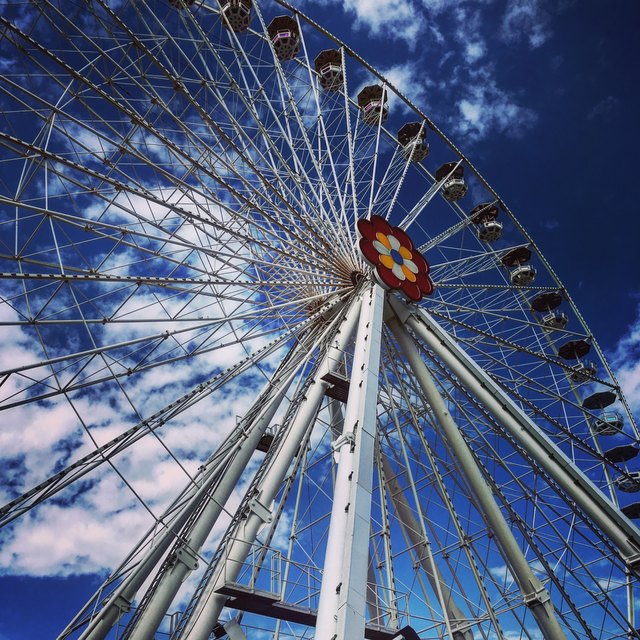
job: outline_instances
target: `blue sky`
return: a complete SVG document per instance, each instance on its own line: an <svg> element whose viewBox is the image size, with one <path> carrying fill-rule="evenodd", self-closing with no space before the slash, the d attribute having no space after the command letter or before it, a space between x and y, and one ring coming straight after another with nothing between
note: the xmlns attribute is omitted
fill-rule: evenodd
<svg viewBox="0 0 640 640"><path fill-rule="evenodd" d="M633 161L640 144L640 92L632 64L640 58L640 41L637 37L640 7L635 1L551 0L414 0L402 2L391 0L306 0L300 4L304 11L354 48L433 119L471 159L529 231L566 286L604 350L611 355L635 410L640 410L640 252L637 245L640 229ZM0 640L48 638L63 627L87 594L99 586L97 576L42 577L51 569L31 571L40 576L0 576L0 600L7 611L0 618ZM265 5L265 14L275 16L276 8Z"/></svg>

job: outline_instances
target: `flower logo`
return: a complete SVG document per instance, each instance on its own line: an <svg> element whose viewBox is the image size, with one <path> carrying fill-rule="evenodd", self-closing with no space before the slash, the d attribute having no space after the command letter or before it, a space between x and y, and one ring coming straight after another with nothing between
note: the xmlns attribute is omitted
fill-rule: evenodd
<svg viewBox="0 0 640 640"><path fill-rule="evenodd" d="M430 295L433 291L434 286L428 275L429 267L425 259L414 246L407 234L398 227L391 227L381 216L373 215L368 219L361 219L357 221L357 228L361 236L359 243L360 250L369 264L375 267L378 277L387 288L400 290L411 300L418 301L425 295Z"/></svg>

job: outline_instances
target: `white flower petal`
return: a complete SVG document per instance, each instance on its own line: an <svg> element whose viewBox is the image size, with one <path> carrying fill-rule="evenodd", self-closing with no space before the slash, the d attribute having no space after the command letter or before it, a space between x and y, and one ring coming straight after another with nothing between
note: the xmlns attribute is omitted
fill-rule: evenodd
<svg viewBox="0 0 640 640"><path fill-rule="evenodd" d="M399 242L394 236L390 235L387 236L387 237L391 245L392 249L397 251L400 247L400 243Z"/></svg>
<svg viewBox="0 0 640 640"><path fill-rule="evenodd" d="M401 281L405 281L406 277L402 269L402 265L395 263L394 264L392 268L392 273Z"/></svg>
<svg viewBox="0 0 640 640"><path fill-rule="evenodd" d="M416 274L418 273L418 269L414 262L405 258L403 263L412 273Z"/></svg>
<svg viewBox="0 0 640 640"><path fill-rule="evenodd" d="M379 254L385 255L389 255L390 254L390 250L377 240L373 240L373 245L376 250Z"/></svg>

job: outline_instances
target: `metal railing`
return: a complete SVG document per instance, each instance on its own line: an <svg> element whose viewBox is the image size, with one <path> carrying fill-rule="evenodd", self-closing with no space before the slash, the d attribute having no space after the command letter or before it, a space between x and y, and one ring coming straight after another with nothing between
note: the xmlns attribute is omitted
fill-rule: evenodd
<svg viewBox="0 0 640 640"><path fill-rule="evenodd" d="M230 587L269 598L292 607L302 608L310 612L317 611L322 579L322 573L319 567L287 559L280 550L255 543L243 562L239 563L226 555L225 560L225 581ZM376 584L367 583L367 620L368 624L391 629L400 628L411 623L408 612L408 594ZM232 576L236 576L232 581L228 578Z"/></svg>

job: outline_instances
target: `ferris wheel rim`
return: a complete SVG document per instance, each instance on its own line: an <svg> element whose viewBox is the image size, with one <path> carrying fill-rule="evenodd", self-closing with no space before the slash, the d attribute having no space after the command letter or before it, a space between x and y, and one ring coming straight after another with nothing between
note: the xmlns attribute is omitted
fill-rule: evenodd
<svg viewBox="0 0 640 640"><path fill-rule="evenodd" d="M517 354L534 358L541 354L540 360L544 360L551 367L553 365L570 376L574 374L573 365L556 357L549 356L542 345L544 336L542 333L535 340L523 341L521 345L517 342L520 329L516 328L519 321L528 330L541 323L528 319L530 312L528 309L531 294L542 291L562 290L563 297L570 305L573 313L583 328L583 331L575 331L576 339L587 335L607 370L607 362L568 295L565 293L559 280L531 239L521 227L513 215L504 205L497 195L461 152L431 122L429 119L363 60L295 8L283 0L276 0L281 5L329 37L340 46L342 60L345 60L345 52L380 80L387 87L401 98L420 119L424 126L424 122L446 142L459 158L458 164L463 161L472 171L510 217L524 239L524 245L533 248L535 254L551 277L553 283L540 287L514 286L509 283L507 275L500 271L503 284L483 285L482 283L467 282L464 278L472 279L471 276L492 269L497 272L499 266L498 261L503 258L506 249L502 253L489 250L485 247L476 249L477 254L471 254L460 259L460 271L455 270L459 267L449 260L445 249L442 252L442 262L435 262L431 265L437 271L439 269L446 276L442 280L435 282L440 292L446 291L449 286L453 292L457 286L469 292L477 291L475 294L470 293L466 299L462 294L458 297L444 298L444 294L437 300L440 307L435 308L430 299L426 298L420 306L433 311L434 316L448 322L450 328L456 327L457 335L468 349L476 349L476 353L485 365L490 368L504 358L505 364L510 356L513 364L506 364L505 369L517 373L517 379L524 385L522 405L528 397L535 397L535 393L538 393L541 411L547 411L547 403L551 407L549 398L555 397L562 404L565 403L574 410L582 410L580 399L576 394L579 386L562 386L561 376L552 377L550 384L556 387L547 394L542 393L543 379L542 374L536 373L534 364L521 364L513 354ZM334 281L326 275L324 281L314 269L335 267L326 251L330 246L331 222L338 218L337 202L328 204L330 211L325 212L323 207L315 208L319 211L318 220L313 221L313 225L307 227L330 235L306 238L301 228L286 227L286 219L275 216L265 208L264 204L255 206L259 218L254 218L253 237L249 233L241 238L241 226L225 228L223 217L220 221L198 219L199 209L204 210L195 198L196 213L169 200L170 210L158 220L150 220L143 217L138 218L139 231L131 230L131 235L136 236L136 242L147 241L150 243L155 240L153 234L144 228L146 224L149 228L169 228L173 224L170 214L174 214L183 220L178 227L179 230L184 223L184 218L191 220L197 232L197 224L210 224L215 227L217 223L222 238L227 231L236 240L246 242L252 252L251 260L247 260L256 273L262 273L266 277L260 278L247 278L246 292L253 287L261 293L261 287L266 291L265 284L270 274L270 256L275 260L286 260L289 257L291 260L286 266L295 274L295 266L292 263L296 261L299 266L298 279L293 278L289 281L282 278L277 281L278 287L289 288L298 298L291 296L291 302L287 303L286 299L278 298L281 292L277 288L267 294L268 301L260 304L248 293L241 294L247 297L237 297L238 306L234 310L234 319L242 319L237 310L242 308L242 302L254 305L256 325L251 325L251 319L244 318L247 323L246 335L232 327L229 321L228 334L230 336L230 344L242 344L249 361L253 357L257 357L261 350L251 353L245 348L254 336L258 341L265 337L254 329L260 325L259 320L267 321L270 313L275 314L271 328L265 329L265 336L278 336L270 344L274 350L273 342L277 343L282 338L283 346L286 342L283 336L300 336L304 334L304 329L328 312L328 308L339 306L344 299L354 299L360 295L367 281L366 271L363 269L364 262L355 248L355 235L345 215L341 220L343 228L340 230L339 251L343 251L341 273L334 272ZM173 261L178 272L180 268L188 267L191 272L199 273L201 281L196 278L183 277L178 276L176 278L167 275L157 278L152 282L152 276L127 275L122 267L129 268L136 264L133 258L130 264L117 265L113 277L110 274L101 274L94 279L103 278L105 282L121 283L124 290L134 284L141 283L144 287L152 284L159 287L165 284L168 288L167 291L171 292L173 286L173 292L161 296L154 294L156 301L149 303L152 310L159 311L163 306L170 304L172 296L178 299L181 294L204 298L208 295L214 300L217 294L221 299L218 303L220 311L224 311L224 296L228 295L231 300L235 295L232 288L241 286L236 275L245 273L245 267L238 262L234 263L233 243L228 251L210 249L206 243L218 237L213 231L202 231L202 236L197 239L197 251L199 253L201 249L204 260L201 266L195 266L180 258L180 250L188 250L194 246L189 244L189 240L181 240L177 231L175 235L172 233L170 238L159 239L165 251L162 257L169 266ZM314 197L316 201L321 201L321 194L329 194L330 192L323 184L314 185L307 175L306 181L303 179L309 191L300 190L297 195L292 182L290 186L286 180L293 180L297 167L304 168L304 163L300 162L297 151L292 144L292 158L294 158L293 166L285 168L286 176L274 174L274 180L282 190L275 195L283 202L289 194L296 198L295 205L303 210L306 202L313 204ZM238 193L238 199L227 206L234 214L236 223L239 221L251 221L248 209L256 203L237 190L240 186L246 187L255 198L265 198L265 193L253 185L248 178L237 171L233 176L233 186L229 184ZM201 335L206 335L205 330L210 328L216 322L214 313L212 317L197 318L187 314L184 317L166 317L167 322L184 323L187 325L184 329L177 328L165 333L157 333L154 337L159 341L168 332L167 338L172 338L182 332L201 331ZM239 153L249 168L259 174L257 177L259 182L266 180L268 171L272 171L278 157L277 144L267 145L268 153L257 157L266 164L261 168L247 151ZM382 192L382 183L374 194L374 182L376 177L376 162L378 161L378 146L381 144L382 135L393 138L389 132L383 132L382 123L379 120L375 134L375 155L372 164L370 184L362 210L371 213L373 204ZM105 359L109 349L117 350L119 344L100 347L97 346L92 350L86 349L72 354L48 357L46 365L50 366L62 362L59 358L77 358L80 361L95 355ZM450 382L454 382L454 377L443 373L445 384L440 386L440 393L444 394L451 406L460 411L468 410L471 405L466 405L464 399L457 398L455 384L448 386ZM400 168L396 167L390 161L385 170L386 172L381 182L384 183L388 174L390 183L395 180L398 186L394 194L383 195L387 198L388 212L392 211L405 174L400 177ZM291 124L297 124L302 131L301 137L305 138L301 148L308 149L311 156L308 160L310 169L317 171L322 181L311 143L305 138L304 118L297 111L295 100ZM226 261L231 275L227 279L220 277L219 282L205 277L210 273L207 269L208 261L220 258L222 262ZM517 617L521 615L522 606L516 602L517 599L506 586L502 591L498 590L500 597L504 597L504 606ZM38 332L47 330L47 322L51 325L56 323L56 314L62 318L60 321L65 326L71 326L72 322L64 318L65 307L56 309L50 320L38 321L33 325ZM604 384L608 387L614 389L623 404L625 401L619 392L619 386L610 371L608 371L610 380L586 373L587 382ZM277 80L284 83L284 88L280 86L280 101L286 93L290 98L293 94L288 84L287 72L280 68L278 60L273 56L277 74ZM54 224L73 220L79 222L81 217L69 214L65 221L65 212L50 210L47 202L41 211L52 213L51 229L54 229ZM508 308L507 318L514 323L514 327L506 329L502 334L499 329L495 329L494 319L499 316L501 308ZM486 324L486 330L477 328L465 321L467 317L477 312L482 304L487 304L482 321ZM492 445L489 439L491 435L470 433L469 438L478 438L478 451L482 452L482 455L489 455ZM47 144L40 149L43 156L51 160L52 163L63 162L72 168L69 159L49 149ZM30 274L22 270L23 264L28 264L28 260L19 260L20 273L17 279L25 286L31 275L37 276L33 280L45 280L46 273ZM102 232L111 242L114 236L108 234L122 228L122 224L116 224L115 220L110 229L108 215L106 221L101 218L96 224L102 225ZM397 377L397 382L393 383L387 380L387 405L392 406L394 403L393 394L399 391L394 386L395 383L399 389L403 385L400 376ZM314 80L309 56L303 39L304 60L295 63L306 70L309 70L310 86L313 88ZM344 96L347 126L351 119L349 109L352 109L356 113L354 100L350 98L346 90L346 73L344 78ZM167 204L167 197L164 194L153 193L153 189L147 189L143 195L148 202L155 198L159 204ZM405 406L391 411L397 418L399 414L410 412L411 403L406 398L417 392L413 388L410 393L405 389ZM464 227L470 227L470 222L465 220L466 213L456 203L454 209L457 209L462 219L457 223L460 227L455 227L454 234L460 231L462 234ZM481 578L476 578L478 588L486 580L496 582L496 578L489 576L491 567L488 564L483 565ZM3 202L15 204L17 210L19 206L27 209L32 205L34 217L37 212L37 205L21 203L17 197L14 197L15 202L3 197ZM601 449L598 449L598 444L579 453L587 453L594 461L599 457L603 458ZM493 620L494 615L496 628L500 628L490 598L486 601L486 615ZM97 328L102 320L97 316L92 319L83 316L78 322L81 326L94 324ZM351 154L354 139L362 140L358 136L361 135L361 130L350 131L347 146ZM167 368L180 361L167 356L165 360L159 361L153 366ZM53 282L65 283L66 280L73 280L75 274L69 274L65 271L58 277L51 278ZM117 374L113 373L107 378L120 384L120 379L125 380L128 374L125 370ZM325 287L325 293L314 294L311 288L309 295L304 297L305 288L311 286ZM66 251L72 243L70 240L68 245L55 240L55 247L58 253ZM436 248L445 244L450 238L442 239L439 235L431 240ZM444 625L451 633L451 622L447 614L443 613L443 620L438 625ZM83 269L78 268L78 281L91 279L91 274L83 273ZM117 189L118 183L115 178L109 178L105 172L100 176ZM229 293L218 294L213 287L228 285ZM291 232L291 237L282 238L280 245L275 242L279 233ZM4 139L8 144L24 143L17 138L13 139L5 134ZM43 363L34 362L23 366L23 370L35 369ZM382 477L384 465L382 459L376 463L377 473ZM487 293L485 299L479 291L486 287L495 287L493 290L487 289L487 291L495 291L495 293ZM567 549L555 561L558 567L563 564ZM132 338L129 342L130 345L136 342L145 343L146 337ZM78 390L72 386L66 387L60 393L61 395ZM220 349L227 345L217 336L212 344L219 344ZM460 488L459 493L454 493L455 500L462 496L470 496ZM427 169L419 169L427 174L434 184L438 182ZM486 473L502 473L498 464ZM464 596L465 592L460 585L457 586L456 596ZM267 127L262 127L261 135L268 136L272 134ZM618 604L609 599L607 606L617 610ZM34 264L38 264L38 252L29 257ZM35 400L27 398L25 404L48 399L45 396ZM114 365L105 363L103 371L111 372ZM570 391L576 395L575 401L566 401ZM89 159L85 161L84 169L88 172L94 170L89 166ZM383 511L387 508L382 497L378 507ZM301 221L305 227L307 222L311 222L311 211L306 214L310 217ZM582 435L575 435L575 442L579 443L584 436L584 429ZM136 178L140 187L144 187L144 180L140 176ZM583 586L588 578L576 578L577 582ZM186 180L183 180L184 189L194 188ZM366 277L359 279L354 276L349 283L349 277L356 273ZM572 609L572 615L579 617L579 607ZM149 369L139 369L134 373L143 375ZM247 209L232 208L242 202ZM584 576L591 572L587 566L581 567L584 570ZM200 184L203 190L211 190L208 184ZM89 302L97 306L99 295ZM496 485L495 490L498 493L507 490ZM578 538L585 535L579 531L577 525L575 529ZM120 322L131 323L134 319L123 318ZM203 355L207 353L204 347L195 355ZM186 337L183 343L176 341L182 349L187 343ZM473 573L473 562L468 560L469 570ZM571 615L563 612L565 624L570 625L566 616ZM142 262L142 266L148 268L153 262ZM132 184L123 185L131 194ZM204 287L211 286L211 294L207 294ZM440 452L439 462L446 458L446 455ZM452 499L450 512L452 513L456 508ZM441 589L437 580L434 582L435 590ZM28 323L14 323L18 327L27 326ZM513 305L511 306L506 301L512 295ZM434 360L434 370L437 371L440 365ZM495 368L493 370L496 378L499 378L499 371ZM403 170L406 172L410 162L407 160ZM391 367L392 359L386 355L388 364ZM231 126L232 129L239 126L237 120ZM408 211L404 220L409 220L411 211ZM141 322L149 322L151 318L141 318ZM485 258L490 252L492 254L489 262ZM358 119L357 127L365 127ZM526 618L526 609L522 613L522 620ZM450 233L451 227L442 232L444 234ZM75 303L78 310L83 308L81 304ZM47 345L47 340L42 338L43 347ZM200 136L194 134L193 140L199 140ZM249 85L245 84L244 90L249 92ZM353 199L356 200L355 187L353 188ZM356 209L354 205L353 218L356 219ZM326 293L327 288L333 287L330 294ZM571 332L568 331L564 335L571 338ZM33 296L34 304L38 300L37 295ZM318 257L318 262L314 265L313 258ZM296 312L304 307L304 314ZM355 162L350 158L350 165L353 167ZM620 618L623 617L619 610L616 614ZM409 484L415 488L415 482L413 480ZM507 378L500 381L505 384L508 382ZM423 443L422 446L426 451L429 448ZM396 521L396 526L401 526L402 522ZM394 154L398 152L398 147L394 147ZM119 244L127 246L127 240ZM40 383L47 382L47 378L43 378ZM189 481L194 482L194 477L189 477ZM45 130L45 124L43 123L41 132ZM570 529L571 535L574 535L573 527ZM571 603L571 598L567 595L567 601ZM202 284L202 291L196 288ZM534 348L537 344L539 348L537 352ZM432 357L423 350L425 356ZM585 375L575 371L575 375ZM232 39L236 37L235 34L230 34ZM383 520L388 514L380 516ZM550 417L549 423L556 418ZM338 178L335 178L336 184L339 184ZM398 505L393 505L393 508L400 508ZM185 354L184 358L193 357ZM396 460L396 467L401 464ZM62 296L57 300L64 301ZM318 303L322 304L315 307L313 305ZM586 622L581 623L584 629ZM126 164L122 163L124 169L126 169ZM474 267L473 260L478 263ZM229 183L232 181L230 177L227 180ZM562 589L557 583L556 588ZM16 300L21 296L16 294ZM223 322L219 317L217 322ZM260 504L255 509L260 510ZM398 435L402 442L402 435ZM507 481L503 479L507 488ZM32 147L35 148L35 143L32 143ZM113 198L113 202L116 202L116 197ZM90 329L88 334L93 335ZM475 570L480 571L476 565ZM263 29L266 26L263 21ZM340 198L340 204L344 204ZM98 375L99 371L92 375ZM123 387L123 395L126 395ZM567 435L570 435L567 427ZM443 496L443 504L446 501ZM355 178L352 179L355 185ZM335 167L333 167L335 177ZM100 380L96 378L98 384ZM391 581L391 577L386 578Z"/></svg>

